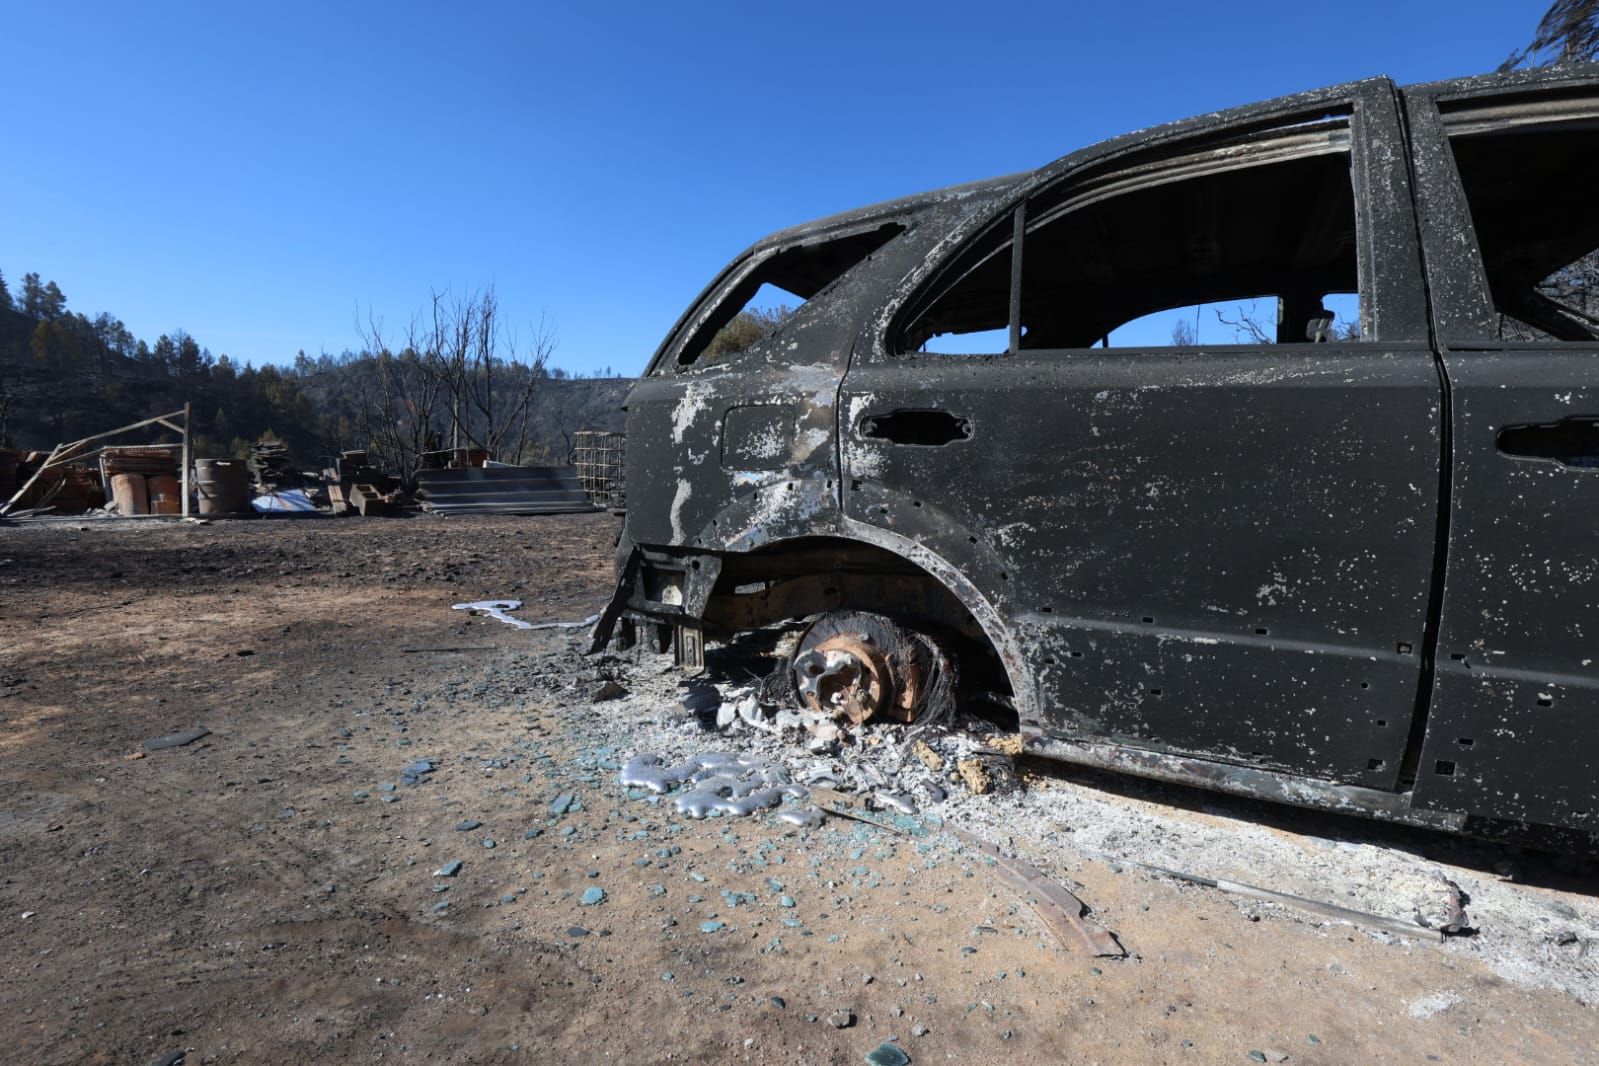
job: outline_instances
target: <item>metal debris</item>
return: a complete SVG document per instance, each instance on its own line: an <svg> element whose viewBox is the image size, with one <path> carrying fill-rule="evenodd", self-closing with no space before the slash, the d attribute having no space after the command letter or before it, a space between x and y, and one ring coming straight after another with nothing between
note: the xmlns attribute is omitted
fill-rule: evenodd
<svg viewBox="0 0 1599 1066"><path fill-rule="evenodd" d="M212 734L206 727L197 727L171 734L145 740L141 746L145 752L149 752L185 746Z"/></svg>
<svg viewBox="0 0 1599 1066"><path fill-rule="evenodd" d="M1027 903L1063 942L1096 957L1124 957L1127 953L1112 932L1086 923L1083 917L1088 908L1080 899L1036 868L1019 859L1004 855L997 847L968 832L949 826L946 830L963 842L995 860L995 868L1005 880L1022 893Z"/></svg>
<svg viewBox="0 0 1599 1066"><path fill-rule="evenodd" d="M619 511L625 509L625 449L626 435L620 432L584 430L573 435L573 464L582 485L596 506Z"/></svg>
<svg viewBox="0 0 1599 1066"><path fill-rule="evenodd" d="M522 600L486 600L452 605L452 609L479 612L519 629L528 630L535 628L534 624L513 617L506 612L521 609Z"/></svg>
<svg viewBox="0 0 1599 1066"><path fill-rule="evenodd" d="M822 811L816 808L792 808L781 810L776 814L777 821L802 828L814 828L820 826L825 819Z"/></svg>
<svg viewBox="0 0 1599 1066"><path fill-rule="evenodd" d="M586 618L574 621L555 621L530 624L524 627L533 630L568 629L590 628L600 619L600 614L595 614Z"/></svg>
<svg viewBox="0 0 1599 1066"><path fill-rule="evenodd" d="M919 814L919 810L914 801L910 796L900 793L876 792L873 797L881 807L892 810L900 814L913 815Z"/></svg>
<svg viewBox="0 0 1599 1066"><path fill-rule="evenodd" d="M1185 873L1153 865L1118 858L1109 860L1144 869L1179 880L1262 901L1283 905L1332 919L1383 931L1397 936L1440 941L1446 939L1443 931L1286 893L1234 881Z"/></svg>
<svg viewBox="0 0 1599 1066"><path fill-rule="evenodd" d="M1448 903L1449 911L1448 920L1439 928L1445 936L1473 935L1477 930L1470 926L1465 907L1468 898L1459 885L1439 871L1438 876L1448 893Z"/></svg>
<svg viewBox="0 0 1599 1066"><path fill-rule="evenodd" d="M867 823L901 835L928 836L935 829L940 829L994 860L994 868L1006 882L1023 894L1025 901L1061 941L1096 957L1124 957L1127 953L1111 932L1084 922L1087 906L1077 897L1035 867L1021 860L1004 855L997 847L966 831L942 824L940 819L934 827L903 814L892 818L867 810L860 798L828 789L812 788L810 797L827 812Z"/></svg>

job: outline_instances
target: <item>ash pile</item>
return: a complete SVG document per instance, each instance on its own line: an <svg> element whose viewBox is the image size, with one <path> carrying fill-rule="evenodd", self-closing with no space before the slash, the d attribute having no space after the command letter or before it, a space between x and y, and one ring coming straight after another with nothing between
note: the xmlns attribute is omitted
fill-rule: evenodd
<svg viewBox="0 0 1599 1066"><path fill-rule="evenodd" d="M1020 787L1013 763L1015 735L983 715L1007 713L1006 698L996 694L960 694L953 662L931 638L902 628L883 616L837 611L815 619L798 632L747 634L724 649L730 661L717 663L721 676L749 676L748 682L692 681L678 713L659 737L640 737L640 754L623 770L623 786L671 797L676 810L691 817L748 814L778 806L781 820L810 824L814 801L834 810L841 803L887 816L918 816L963 793L1007 793ZM718 747L736 748L736 752L706 749L710 740Z"/></svg>

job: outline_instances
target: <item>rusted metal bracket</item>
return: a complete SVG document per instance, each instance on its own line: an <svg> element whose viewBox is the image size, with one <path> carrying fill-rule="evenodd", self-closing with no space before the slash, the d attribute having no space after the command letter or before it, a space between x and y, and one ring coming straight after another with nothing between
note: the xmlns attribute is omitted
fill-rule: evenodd
<svg viewBox="0 0 1599 1066"><path fill-rule="evenodd" d="M688 674L698 674L705 671L705 640L704 629L696 622L685 621L674 624L674 661L679 668Z"/></svg>
<svg viewBox="0 0 1599 1066"><path fill-rule="evenodd" d="M703 617L712 592L722 571L722 558L716 555L704 554L690 558L684 573L684 584L683 613L696 618Z"/></svg>

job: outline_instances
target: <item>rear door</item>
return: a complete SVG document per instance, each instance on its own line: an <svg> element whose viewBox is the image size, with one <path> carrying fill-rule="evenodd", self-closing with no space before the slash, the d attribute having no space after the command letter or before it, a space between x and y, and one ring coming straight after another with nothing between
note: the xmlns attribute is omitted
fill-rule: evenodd
<svg viewBox="0 0 1599 1066"><path fill-rule="evenodd" d="M1448 374L1453 475L1449 496L1448 550L1435 684L1416 790L1417 805L1595 829L1599 726L1599 195L1599 81L1533 74L1508 85L1498 78L1407 91L1427 267L1440 350Z"/></svg>
<svg viewBox="0 0 1599 1066"><path fill-rule="evenodd" d="M839 401L846 516L909 536L960 567L1021 633L1038 688L1032 699L1044 730L1384 788L1396 786L1418 696L1437 530L1441 440L1441 384L1428 341L1414 219L1394 88L1378 79L1122 141L1063 160L1043 173L1028 199L931 271L858 345Z"/></svg>

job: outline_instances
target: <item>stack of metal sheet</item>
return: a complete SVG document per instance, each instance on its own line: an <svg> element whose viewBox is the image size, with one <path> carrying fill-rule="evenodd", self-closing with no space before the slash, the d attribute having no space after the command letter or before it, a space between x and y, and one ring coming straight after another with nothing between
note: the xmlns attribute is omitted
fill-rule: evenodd
<svg viewBox="0 0 1599 1066"><path fill-rule="evenodd" d="M280 489L301 487L302 479L296 470L286 445L278 441L258 440L250 445L249 466L257 492L270 493Z"/></svg>
<svg viewBox="0 0 1599 1066"><path fill-rule="evenodd" d="M501 514L522 515L591 512L598 510L584 488L574 466L521 467L496 466L453 469L418 470L416 476L417 486L416 497L425 510L443 514Z"/></svg>
<svg viewBox="0 0 1599 1066"><path fill-rule="evenodd" d="M135 474L147 476L179 476L180 456L174 449L163 447L120 446L105 448L101 454L101 470L107 478L119 474Z"/></svg>

